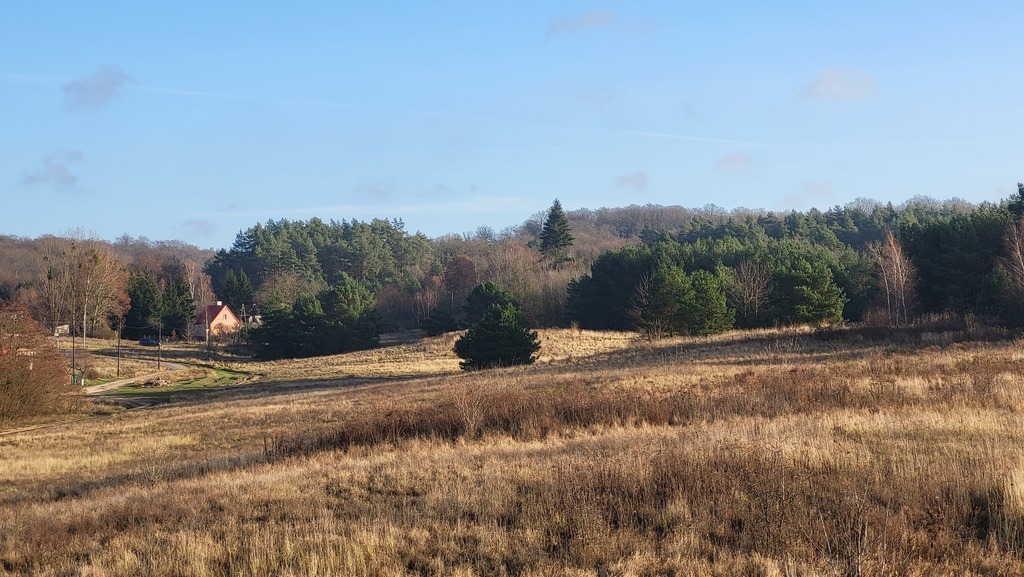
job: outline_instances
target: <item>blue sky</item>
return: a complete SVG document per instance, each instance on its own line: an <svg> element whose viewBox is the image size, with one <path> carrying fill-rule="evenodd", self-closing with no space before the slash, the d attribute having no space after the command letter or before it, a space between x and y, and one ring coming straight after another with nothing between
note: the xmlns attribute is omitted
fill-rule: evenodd
<svg viewBox="0 0 1024 577"><path fill-rule="evenodd" d="M559 198L567 209L647 203L775 209L825 208L863 197L898 203L914 195L994 201L1007 197L1024 175L1024 55L1019 36L1024 3L1016 2L806 2L446 2L39 2L4 2L0 14L0 233L34 237L80 227L110 240L124 233L219 248L229 246L238 231L268 219L343 219L398 218L430 236L517 224Z"/></svg>

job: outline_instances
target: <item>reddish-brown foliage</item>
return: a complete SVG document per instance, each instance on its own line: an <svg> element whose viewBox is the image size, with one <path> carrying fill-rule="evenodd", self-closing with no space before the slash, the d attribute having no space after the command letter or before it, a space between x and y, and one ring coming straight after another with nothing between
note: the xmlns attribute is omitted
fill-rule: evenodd
<svg viewBox="0 0 1024 577"><path fill-rule="evenodd" d="M61 356L40 325L32 319L26 307L20 304L0 302L0 422L50 413L66 409L70 401L70 384L66 366Z"/></svg>

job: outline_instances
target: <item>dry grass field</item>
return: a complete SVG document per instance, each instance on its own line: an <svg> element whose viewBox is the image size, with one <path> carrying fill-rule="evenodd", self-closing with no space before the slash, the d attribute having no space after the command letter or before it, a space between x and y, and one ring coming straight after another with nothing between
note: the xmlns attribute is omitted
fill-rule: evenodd
<svg viewBox="0 0 1024 577"><path fill-rule="evenodd" d="M745 575L1024 575L1024 340L971 340L967 334L923 333L878 341L855 331L790 329L647 342L630 335L560 330L542 331L542 359L531 367L460 373L449 336L328 358L270 363L232 363L225 367L261 375L236 386L192 391L155 406L124 411L109 403L94 405L95 418L0 437L0 574L79 575Z"/></svg>

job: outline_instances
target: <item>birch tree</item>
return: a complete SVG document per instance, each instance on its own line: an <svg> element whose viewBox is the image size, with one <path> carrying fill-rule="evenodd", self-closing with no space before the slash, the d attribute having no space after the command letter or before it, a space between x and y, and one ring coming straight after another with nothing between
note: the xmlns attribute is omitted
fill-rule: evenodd
<svg viewBox="0 0 1024 577"><path fill-rule="evenodd" d="M206 306L215 302L216 297L210 276L203 270L203 266L192 260L185 260L183 263L184 274L188 284L190 296L195 304L197 314L204 310ZM236 313L239 309L235 308Z"/></svg>
<svg viewBox="0 0 1024 577"><path fill-rule="evenodd" d="M887 319L889 326L895 328L908 324L915 300L914 286L916 281L916 269L892 231L887 229L880 244L869 245L869 252L876 264L876 272L884 300Z"/></svg>
<svg viewBox="0 0 1024 577"><path fill-rule="evenodd" d="M1020 323L1024 318L1024 276L1024 214L1020 218L1010 224L1004 238L1004 256L999 259L999 267L1003 272L1005 279L1003 299L1010 317L1017 317L1011 320Z"/></svg>

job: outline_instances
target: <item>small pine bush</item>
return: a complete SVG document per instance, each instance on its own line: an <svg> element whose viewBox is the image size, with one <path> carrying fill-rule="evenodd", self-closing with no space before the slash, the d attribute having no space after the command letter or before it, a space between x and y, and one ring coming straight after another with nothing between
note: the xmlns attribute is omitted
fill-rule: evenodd
<svg viewBox="0 0 1024 577"><path fill-rule="evenodd" d="M455 343L454 351L463 361L459 366L464 370L475 370L514 365L533 364L540 347L538 334L534 331L530 330L522 314L514 304L494 305Z"/></svg>

